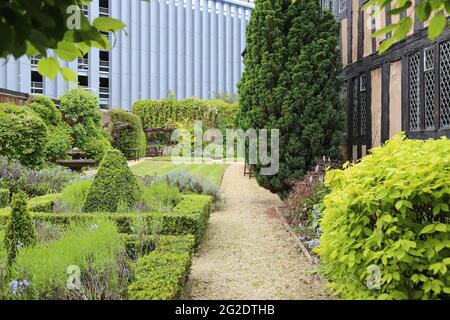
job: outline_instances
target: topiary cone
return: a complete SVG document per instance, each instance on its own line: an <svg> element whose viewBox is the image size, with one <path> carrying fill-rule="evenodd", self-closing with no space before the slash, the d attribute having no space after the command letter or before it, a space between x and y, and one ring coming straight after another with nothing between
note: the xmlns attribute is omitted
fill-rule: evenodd
<svg viewBox="0 0 450 320"><path fill-rule="evenodd" d="M118 150L109 150L106 154L100 165L99 169L89 190L83 208L83 212L117 212L119 204L124 204L131 208L139 199L139 193L140 191L137 179L131 171L123 154Z"/></svg>

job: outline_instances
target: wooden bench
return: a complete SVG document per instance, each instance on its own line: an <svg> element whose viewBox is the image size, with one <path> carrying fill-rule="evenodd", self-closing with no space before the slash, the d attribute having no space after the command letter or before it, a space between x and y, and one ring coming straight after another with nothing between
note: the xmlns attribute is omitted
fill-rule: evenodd
<svg viewBox="0 0 450 320"><path fill-rule="evenodd" d="M154 157L163 156L163 151L158 147L148 147L147 150L147 157Z"/></svg>

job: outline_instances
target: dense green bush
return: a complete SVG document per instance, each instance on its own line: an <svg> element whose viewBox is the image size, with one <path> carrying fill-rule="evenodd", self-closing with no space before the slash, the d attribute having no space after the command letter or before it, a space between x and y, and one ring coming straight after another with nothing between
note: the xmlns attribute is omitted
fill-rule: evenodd
<svg viewBox="0 0 450 320"><path fill-rule="evenodd" d="M116 212L120 203L132 208L140 197L140 190L138 182L136 178L129 168L126 160L122 153L118 150L109 150L102 161L92 184L89 189L83 209L84 212Z"/></svg>
<svg viewBox="0 0 450 320"><path fill-rule="evenodd" d="M62 115L56 106L54 102L50 98L42 96L32 96L32 102L27 106L32 110L41 117L42 120L48 125L59 126L62 122Z"/></svg>
<svg viewBox="0 0 450 320"><path fill-rule="evenodd" d="M0 104L0 154L12 160L18 160L24 165L30 167L39 167L43 165L45 161L45 152L48 139L48 130L46 124L37 114L26 107L9 104Z"/></svg>
<svg viewBox="0 0 450 320"><path fill-rule="evenodd" d="M230 128L234 128L234 123L237 112L237 105L228 103L221 100L201 100L194 98L191 98L180 101L174 99L158 100L145 100L137 101L133 106L132 111L140 117L144 127L151 128L177 127L181 125L189 127L192 127L195 120L202 120L207 128L217 128L221 129Z"/></svg>
<svg viewBox="0 0 450 320"><path fill-rule="evenodd" d="M101 162L105 155L107 151L112 149L110 144L106 139L102 138L90 138L84 143L83 148L86 158L95 160L99 163Z"/></svg>
<svg viewBox="0 0 450 320"><path fill-rule="evenodd" d="M145 134L142 126L141 119L135 114L118 109L113 109L109 111L111 118L111 122L109 126L110 135L112 135L112 129L114 124L129 124L129 127L120 130L120 138L117 145L113 146L120 150L127 156L127 149L131 149L138 148L140 156L144 156L146 153L146 147L147 143Z"/></svg>
<svg viewBox="0 0 450 320"><path fill-rule="evenodd" d="M100 110L98 100L95 94L87 90L80 88L73 88L61 97L60 108L63 118L71 127L71 134L73 141L73 146L77 147L86 152L90 152L91 147L95 149L96 160L101 160L98 150L104 150L104 145L109 143L107 139L105 131L102 129L101 125L102 111ZM103 140L103 143L93 143L92 140Z"/></svg>
<svg viewBox="0 0 450 320"><path fill-rule="evenodd" d="M323 263L325 273L330 279L334 292L348 299L450 299L450 274L447 269L450 264L450 184L450 141L446 139L422 141L405 139L404 135L398 135L382 147L376 148L358 164L349 165L345 170L335 170L328 173L325 182L332 192L324 198L325 211L321 224L323 233L318 251Z"/></svg>
<svg viewBox="0 0 450 320"><path fill-rule="evenodd" d="M9 206L10 200L10 193L9 189L0 189L0 209L5 207Z"/></svg>
<svg viewBox="0 0 450 320"><path fill-rule="evenodd" d="M284 197L290 192L292 182L300 178L310 168L316 157L324 155L336 158L340 155L338 147L341 142L344 112L339 99L340 83L338 79L340 68L338 46L339 26L330 12L321 10L319 2L312 0L299 1L273 0L261 0L256 3L247 31L247 47L244 59L245 69L239 86L240 103L239 124L242 128L269 129L280 129L280 168L276 175L264 176L259 174L261 164L251 166L260 185Z"/></svg>
<svg viewBox="0 0 450 320"><path fill-rule="evenodd" d="M36 235L33 223L28 211L24 193L13 194L11 207L12 207L10 218L6 230L4 241L5 248L8 252L8 264L11 265L15 260L19 249L23 247L32 246L36 243Z"/></svg>
<svg viewBox="0 0 450 320"><path fill-rule="evenodd" d="M172 300L180 298L183 291L185 282L190 268L194 244L194 237L189 236L180 236L169 238L170 237L161 238L156 249L149 254L138 259L136 271L136 281L131 284L128 288L128 298L135 300Z"/></svg>
<svg viewBox="0 0 450 320"><path fill-rule="evenodd" d="M47 243L38 244L33 248L26 248L19 250L10 280L27 280L29 285L24 292L8 293L5 298L13 299L121 299L124 288L126 291L127 279L120 277L123 273L122 267L119 263L121 257L126 251L121 237L114 223L101 219L95 219L83 223L73 224L62 234L61 238ZM76 266L80 272L80 290L69 290L67 284L68 280L73 285L78 285L77 280L70 281L71 275L75 275L76 269L71 267Z"/></svg>
<svg viewBox="0 0 450 320"><path fill-rule="evenodd" d="M33 197L59 192L77 176L68 170L61 167L57 167L39 171L30 169L15 161L9 161L4 157L0 156L0 188L5 188L9 189L11 193L16 193L19 191L24 191L29 197Z"/></svg>

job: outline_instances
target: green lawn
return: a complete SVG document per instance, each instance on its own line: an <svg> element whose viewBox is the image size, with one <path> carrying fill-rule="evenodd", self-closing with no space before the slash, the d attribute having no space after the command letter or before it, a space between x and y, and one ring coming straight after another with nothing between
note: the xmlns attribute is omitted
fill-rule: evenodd
<svg viewBox="0 0 450 320"><path fill-rule="evenodd" d="M225 164L181 164L173 163L169 161L153 160L147 160L143 162L132 167L131 168L134 173L139 176L152 175L162 175L174 170L185 170L191 174L195 176L205 178L214 183L218 186L223 173L227 165Z"/></svg>

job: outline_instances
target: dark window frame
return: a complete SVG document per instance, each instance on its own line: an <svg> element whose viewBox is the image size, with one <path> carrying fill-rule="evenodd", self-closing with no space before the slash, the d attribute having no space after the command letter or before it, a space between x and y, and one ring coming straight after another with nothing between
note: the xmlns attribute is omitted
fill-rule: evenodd
<svg viewBox="0 0 450 320"><path fill-rule="evenodd" d="M441 118L442 116L441 93L442 87L441 78L442 76L441 71L441 46L445 43L450 44L450 40L446 39L442 39L429 45L418 48L407 55L407 64L402 66L407 68L407 82L404 88L408 91L405 92L406 106L405 122L406 126L405 130L408 137L420 139L434 138L438 138L444 135L450 136L450 124L446 126L442 126ZM411 128L411 111L410 107L411 95L411 83L410 62L411 57L419 53L419 94L420 100L419 109L420 116L418 120L419 124L419 128ZM434 102L433 119L433 127L426 125L431 121L425 117L430 114L425 105ZM434 68L425 68L426 63L425 54L431 49L433 53L432 63ZM434 78L434 96L429 97L432 94L427 81L427 77ZM450 79L450 75L446 75L446 79ZM450 53L448 59L450 62Z"/></svg>

